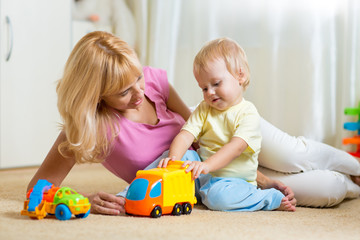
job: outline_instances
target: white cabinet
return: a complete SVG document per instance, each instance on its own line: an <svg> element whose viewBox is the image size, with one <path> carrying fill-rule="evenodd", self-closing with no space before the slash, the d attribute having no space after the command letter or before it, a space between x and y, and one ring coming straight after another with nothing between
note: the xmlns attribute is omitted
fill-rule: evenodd
<svg viewBox="0 0 360 240"><path fill-rule="evenodd" d="M60 118L57 109L56 82L61 76L64 65L71 49L71 0L0 0L0 82L0 168L6 168L39 165L43 160L58 135Z"/></svg>

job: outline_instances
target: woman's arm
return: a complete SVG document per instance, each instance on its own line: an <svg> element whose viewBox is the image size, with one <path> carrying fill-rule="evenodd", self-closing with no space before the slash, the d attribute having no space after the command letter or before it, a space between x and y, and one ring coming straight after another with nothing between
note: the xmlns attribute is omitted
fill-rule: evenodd
<svg viewBox="0 0 360 240"><path fill-rule="evenodd" d="M183 118L185 121L188 120L189 116L191 115L191 111L182 100L172 86L170 84L170 93L169 98L167 104L167 106L171 111L179 113ZM194 149L198 149L199 147L198 143L197 142L193 142L192 146Z"/></svg>
<svg viewBox="0 0 360 240"><path fill-rule="evenodd" d="M59 153L58 148L59 144L66 140L65 132L61 132L53 145L45 159L42 164L33 177L28 185L27 191L31 188L36 184L39 179L45 179L47 180L56 186L59 186L75 164L74 158L65 158Z"/></svg>
<svg viewBox="0 0 360 240"><path fill-rule="evenodd" d="M27 191L35 185L39 179L45 179L47 180L56 186L60 186L63 181L75 164L75 159L72 157L65 158L59 153L58 148L59 144L63 142L66 138L65 133L61 132L52 147L42 164L33 177L28 185ZM83 193L84 196L88 197L91 204L91 212L96 213L112 215L117 215L124 211L124 207L125 201L122 197L117 197L114 195L102 192L99 192L95 194L89 194Z"/></svg>
<svg viewBox="0 0 360 240"><path fill-rule="evenodd" d="M179 114L183 117L184 120L187 120L189 117L191 113L191 111L190 110L182 100L175 90L170 84L169 86L169 97L167 102L167 106L170 110Z"/></svg>

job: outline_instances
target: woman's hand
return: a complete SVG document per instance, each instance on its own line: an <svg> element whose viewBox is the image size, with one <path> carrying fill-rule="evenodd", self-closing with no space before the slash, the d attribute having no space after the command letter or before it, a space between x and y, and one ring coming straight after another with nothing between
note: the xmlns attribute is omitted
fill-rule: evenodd
<svg viewBox="0 0 360 240"><path fill-rule="evenodd" d="M125 203L125 199L122 197L118 197L114 195L103 192L98 192L98 193L87 196L91 204L91 213L99 214L112 215L118 215L121 213L125 213L125 209L124 207Z"/></svg>

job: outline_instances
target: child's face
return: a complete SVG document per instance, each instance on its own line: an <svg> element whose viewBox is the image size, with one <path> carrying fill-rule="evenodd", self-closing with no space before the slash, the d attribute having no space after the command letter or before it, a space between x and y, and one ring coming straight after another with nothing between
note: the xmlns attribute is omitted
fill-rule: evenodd
<svg viewBox="0 0 360 240"><path fill-rule="evenodd" d="M227 69L225 63L222 59L217 59L209 62L207 71L203 70L205 69L200 70L199 74L194 74L200 88L202 89L205 102L206 102L212 107L218 110L225 110L232 106L240 103L243 97L243 90L242 85L245 80L244 74L240 72L235 78Z"/></svg>
<svg viewBox="0 0 360 240"><path fill-rule="evenodd" d="M103 97L103 99L107 105L122 112L124 112L129 109L137 109L143 104L145 97L144 92L145 84L144 77L140 76L127 86L120 90L118 94L116 94L109 96Z"/></svg>

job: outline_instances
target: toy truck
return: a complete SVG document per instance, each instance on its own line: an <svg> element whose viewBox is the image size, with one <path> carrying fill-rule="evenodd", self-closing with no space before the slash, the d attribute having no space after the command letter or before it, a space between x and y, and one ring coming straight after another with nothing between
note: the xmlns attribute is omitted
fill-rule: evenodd
<svg viewBox="0 0 360 240"><path fill-rule="evenodd" d="M68 187L56 187L52 184L46 180L40 179L34 187L28 191L27 195L27 199L24 203L24 208L21 212L21 215L26 215L34 219L42 219L48 215L46 214L55 215L56 219L63 220L69 220L73 214L78 218L85 218L89 215L90 211L91 204L89 202L88 198L85 197Z"/></svg>
<svg viewBox="0 0 360 240"><path fill-rule="evenodd" d="M191 172L186 173L184 168L180 166L184 163L181 161L169 161L167 168L156 168L148 170L142 170L138 171L135 178L130 185L125 198L125 212L130 215L146 216L150 216L154 218L158 218L163 214L171 214L177 216L183 214L190 214L194 205L197 201L195 194L195 183L191 176Z"/></svg>

